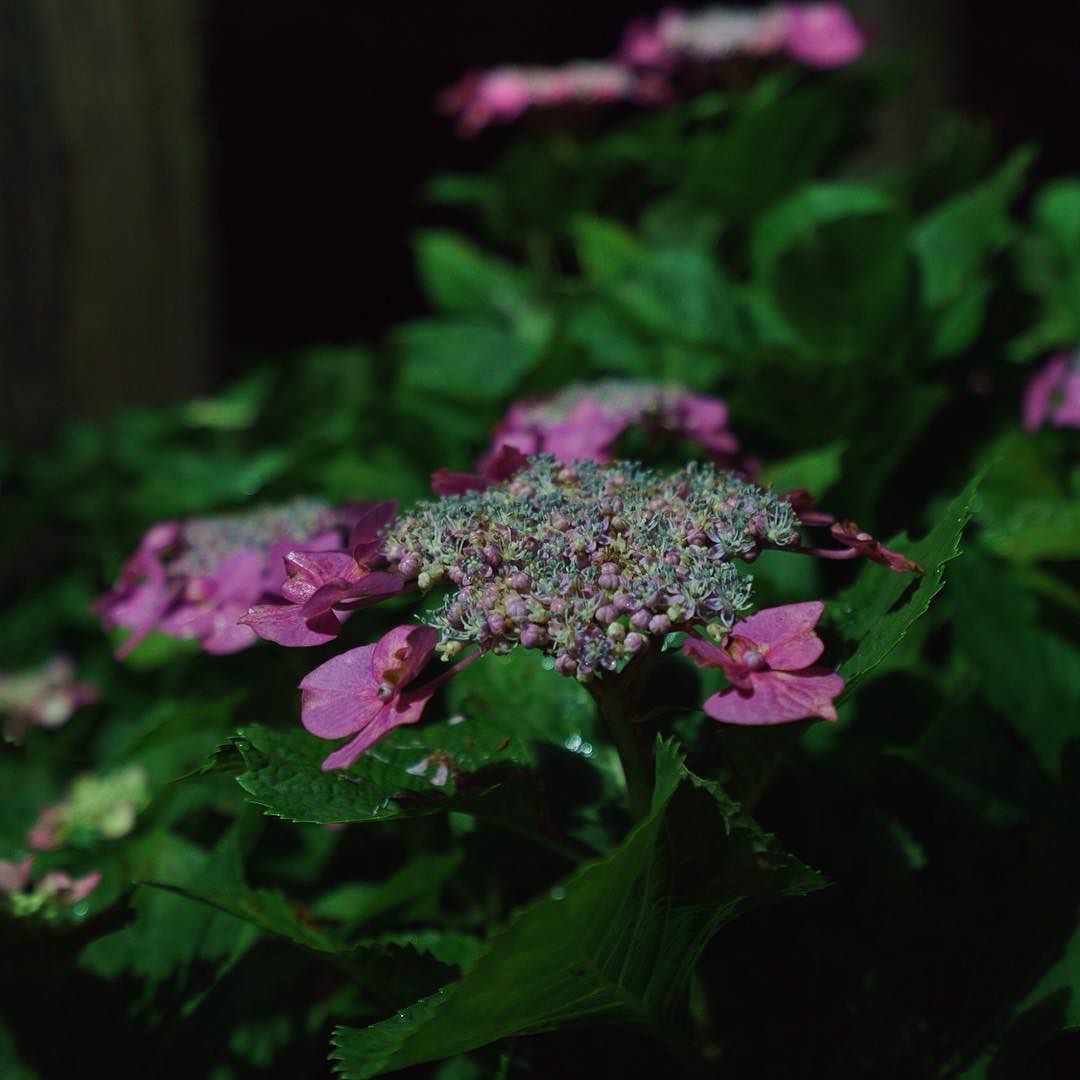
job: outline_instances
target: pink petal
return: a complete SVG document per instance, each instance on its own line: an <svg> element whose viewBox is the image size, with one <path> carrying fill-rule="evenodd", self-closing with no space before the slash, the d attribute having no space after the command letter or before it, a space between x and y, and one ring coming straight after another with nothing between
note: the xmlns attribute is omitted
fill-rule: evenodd
<svg viewBox="0 0 1080 1080"><path fill-rule="evenodd" d="M390 629L375 645L371 665L377 679L389 681L401 688L406 687L426 665L439 639L438 631L426 625L406 624Z"/></svg>
<svg viewBox="0 0 1080 1080"><path fill-rule="evenodd" d="M806 667L819 658L825 646L813 631L824 609L822 601L811 601L761 610L737 622L732 628L731 635L745 638L754 642L765 657L770 669L791 671Z"/></svg>
<svg viewBox="0 0 1080 1080"><path fill-rule="evenodd" d="M309 620L303 617L300 606L293 604L263 604L253 606L238 621L243 625L249 626L260 637L288 647L304 647L322 644L335 638L340 631L340 621L332 610Z"/></svg>
<svg viewBox="0 0 1080 1080"><path fill-rule="evenodd" d="M437 470L431 475L430 482L431 489L436 495L445 496L465 494L470 491L483 491L490 486L490 481L480 474L457 472L452 471L444 467Z"/></svg>
<svg viewBox="0 0 1080 1080"><path fill-rule="evenodd" d="M492 482L500 482L508 479L521 469L528 466L527 458L520 450L511 445L504 444L497 449L494 454L489 456L481 470L484 476Z"/></svg>
<svg viewBox="0 0 1080 1080"><path fill-rule="evenodd" d="M397 502L393 500L386 500L370 504L354 517L349 539L349 546L357 562L365 563L379 552L382 544L382 532L393 520L397 511Z"/></svg>
<svg viewBox="0 0 1080 1080"><path fill-rule="evenodd" d="M280 586L280 594L292 603L305 603L320 586L331 580L359 579L360 570L352 553L344 551L303 551L291 550L283 557L288 576Z"/></svg>
<svg viewBox="0 0 1080 1080"><path fill-rule="evenodd" d="M416 723L420 718L425 707L434 692L425 688L414 693L402 695L393 707L386 707L372 717L354 739L330 754L323 762L321 768L325 771L347 767L383 736L396 727Z"/></svg>
<svg viewBox="0 0 1080 1080"><path fill-rule="evenodd" d="M301 716L302 724L310 732L323 738L338 738L359 730L369 723L387 704L379 697L380 681L372 669L372 658L376 646L368 645L353 649L332 658L309 673L299 684L302 691Z"/></svg>
<svg viewBox="0 0 1080 1080"><path fill-rule="evenodd" d="M731 688L712 695L703 705L706 714L719 721L741 725L770 725L790 722L815 716L832 721L837 720L832 700L843 690L844 680L829 668L812 667L798 672L772 671L751 674L752 691Z"/></svg>

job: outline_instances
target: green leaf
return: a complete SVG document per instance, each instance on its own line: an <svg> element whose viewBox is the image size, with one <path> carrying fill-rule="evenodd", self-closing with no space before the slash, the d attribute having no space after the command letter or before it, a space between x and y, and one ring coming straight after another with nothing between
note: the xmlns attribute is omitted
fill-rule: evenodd
<svg viewBox="0 0 1080 1080"><path fill-rule="evenodd" d="M822 878L787 854L718 790L687 772L671 742L658 744L656 791L652 811L608 858L589 864L521 912L491 940L486 952L462 979L382 1023L363 1029L337 1028L334 1055L344 1076L355 1080L462 1053L502 1038L589 1023L618 1023L643 1026L690 1058L685 1039L689 979L700 953L718 929L752 904L820 889Z"/></svg>
<svg viewBox="0 0 1080 1080"><path fill-rule="evenodd" d="M908 222L898 203L879 190L862 185L835 182L811 184L783 201L758 222L751 237L751 259L756 279L768 292L776 309L809 346L833 361L849 360L864 354L891 333L908 303L911 268L905 246Z"/></svg>
<svg viewBox="0 0 1080 1080"><path fill-rule="evenodd" d="M459 802L491 788L507 773L518 770L529 761L525 744L479 718L428 723L392 731L348 769L323 772L319 765L333 746L298 727L280 732L256 725L243 729L232 739L247 769L236 779L252 800L270 814L296 821L323 823L379 821L456 807Z"/></svg>
<svg viewBox="0 0 1080 1080"><path fill-rule="evenodd" d="M956 567L955 632L957 649L970 662L988 704L1000 711L1028 744L1044 768L1055 777L1060 775L1062 750L1070 740L1080 738L1080 651L1070 642L1038 625L1035 598L1017 583L1007 567L975 555Z"/></svg>
<svg viewBox="0 0 1080 1080"><path fill-rule="evenodd" d="M849 691L888 655L906 636L915 622L925 614L934 598L944 586L946 564L960 554L960 540L970 517L982 474L975 476L958 496L951 500L931 530L921 541L911 542L904 532L888 541L887 546L911 557L925 569L925 575L920 578L894 572L874 563L864 565L856 581L829 606L846 639L858 643L855 653L839 667Z"/></svg>
<svg viewBox="0 0 1080 1080"><path fill-rule="evenodd" d="M818 500L825 495L841 476L841 459L847 447L846 441L839 440L817 449L804 452L766 466L759 477L760 482L779 492L802 488L808 491Z"/></svg>
<svg viewBox="0 0 1080 1080"><path fill-rule="evenodd" d="M535 341L527 339L495 322L476 318L456 318L443 320L422 320L408 324L397 331L395 340L402 354L400 389L406 393L424 393L437 400L445 396L464 402L498 402L509 395L540 358Z"/></svg>
<svg viewBox="0 0 1080 1080"><path fill-rule="evenodd" d="M515 649L505 656L489 656L480 664L472 664L455 677L448 687L448 706L451 712L489 722L521 738L545 741L561 745L576 737L579 745L582 739L590 739L594 731L595 711L593 700L581 684L572 679L556 676L550 669L550 663L533 650Z"/></svg>
<svg viewBox="0 0 1080 1080"><path fill-rule="evenodd" d="M951 199L921 219L911 237L911 246L920 266L922 303L936 316L934 348L939 355L952 355L968 347L980 331L991 287L983 272L986 261L1009 242L1015 230L1008 213L1009 206L1019 193L1034 155L1028 147L1014 153L991 178L974 188Z"/></svg>
<svg viewBox="0 0 1080 1080"><path fill-rule="evenodd" d="M1041 1044L1059 1031L1080 1028L1080 927L1067 942L1061 955L1026 996L1012 1011L1009 1018L1010 1024L975 1062L961 1074L961 1080L992 1080L1004 1076L1034 1076L1042 1074L1033 1058Z"/></svg>
<svg viewBox="0 0 1080 1080"><path fill-rule="evenodd" d="M631 231L617 222L593 216L580 216L573 221L572 230L576 253L586 280L595 284L607 283L637 269L647 257L648 250Z"/></svg>
<svg viewBox="0 0 1080 1080"><path fill-rule="evenodd" d="M522 302L522 287L517 269L507 262L485 253L461 235L448 230L430 230L419 234L414 243L418 269L425 292L436 307L449 312L513 312Z"/></svg>

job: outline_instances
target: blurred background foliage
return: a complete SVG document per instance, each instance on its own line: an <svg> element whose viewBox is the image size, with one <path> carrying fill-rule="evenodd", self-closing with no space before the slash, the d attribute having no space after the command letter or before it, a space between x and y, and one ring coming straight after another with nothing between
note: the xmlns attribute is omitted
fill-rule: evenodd
<svg viewBox="0 0 1080 1080"><path fill-rule="evenodd" d="M7 363L27 391L0 454L4 515L2 668L14 672L66 652L102 696L58 731L36 730L0 751L0 858L18 858L35 817L81 773L140 766L150 797L130 835L38 855L39 867L104 873L88 900L60 916L4 920L0 1061L5 1075L323 1075L332 1028L348 1076L385 1053L389 1064L449 1057L402 1074L451 1078L541 1075L572 1059L594 1072L679 1068L679 1048L638 1034L591 1029L499 1040L454 1057L423 1010L401 1012L399 1044L358 1033L476 969L521 1013L542 973L489 930L527 902L516 935L580 935L631 878L615 760L594 728L589 697L519 656L475 666L441 696L428 749L452 747L467 765L444 793L404 773L421 742L388 743L390 804L374 798L341 830L340 784L310 781L322 749L298 728L295 683L331 651L255 649L219 658L155 635L120 666L89 608L150 523L310 494L330 500L423 497L432 468L468 468L510 401L597 377L676 381L727 400L734 429L777 488L799 486L919 559L930 574L916 585L881 570L764 555L754 568L760 604L826 597L828 652L859 692L843 699L840 722L751 732L721 729L695 712L711 677L671 659L663 684L690 767L724 787L710 802L684 782L656 810L656 835L691 835L711 813L725 835L761 843L723 798L737 799L829 888L748 913L705 948L690 1003L694 1039L726 1076L1074 1076L1080 1020L1080 947L1077 943L1080 662L1075 641L1080 480L1072 431L1019 429L1022 388L1045 355L1080 343L1080 182L1053 174L1080 165L1055 139L1055 113L985 122L933 110L910 145L881 156L881 124L925 85L919 64L877 63L824 74L777 69L658 109L548 118L457 149L425 114L432 92L482 55L457 50L437 66L388 11L350 40L358 17L323 5L303 23L289 84L311 72L333 30L341 38L321 87L334 103L305 101L316 139L358 140L374 180L320 267L291 230L334 229L333 202L283 221L262 187L222 233L224 293L204 300L200 343L155 323L111 373L63 301L5 309ZM188 29L233 58L250 19L278 46L249 61L275 77L294 19L242 5ZM374 129L350 118L388 93L345 77L379 51L405 96ZM626 10L581 13L575 49L603 52ZM57 27L17 2L7 13L13 38L54 49ZM395 604L351 620L342 641L355 646L403 619ZM259 260L281 243L301 299L273 290ZM71 380L55 331L87 345L85 374ZM216 95L237 111L249 101L218 57ZM218 194L224 211L237 208L258 154ZM134 372L135 397L174 401L117 408L118 371ZM794 891L802 871L787 864L759 899ZM223 295L227 360L207 347ZM114 312L144 307L118 270ZM528 59L503 18L484 31ZM189 17L161 3L151 36ZM974 47L993 42L994 16L981 8ZM976 104L991 105L977 65L965 86ZM92 403L72 389L99 378L113 388ZM9 253L39 237L25 213ZM14 277L8 297L60 277ZM57 405L40 410L37 378L57 387ZM453 997L465 1017L475 988L466 975ZM320 168L303 192L346 182ZM190 105L200 93L177 75L168 85ZM448 720L467 713L483 723L455 736ZM30 59L14 81L36 102ZM565 880L582 856L601 857L594 870ZM253 353L334 338L268 359ZM378 166L400 150L414 172ZM118 14L110 31L140 54ZM551 906L563 891L580 921ZM65 407L99 415L57 422ZM27 145L23 126L4 149Z"/></svg>

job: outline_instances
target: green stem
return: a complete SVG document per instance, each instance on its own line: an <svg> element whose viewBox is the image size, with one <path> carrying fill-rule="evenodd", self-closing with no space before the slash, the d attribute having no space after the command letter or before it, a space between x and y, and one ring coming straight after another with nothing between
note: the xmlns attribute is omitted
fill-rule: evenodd
<svg viewBox="0 0 1080 1080"><path fill-rule="evenodd" d="M651 807L655 773L651 742L644 725L636 722L636 718L627 706L626 686L604 687L601 681L591 688L607 731L618 753L626 785L629 809L632 820L636 823L647 816Z"/></svg>

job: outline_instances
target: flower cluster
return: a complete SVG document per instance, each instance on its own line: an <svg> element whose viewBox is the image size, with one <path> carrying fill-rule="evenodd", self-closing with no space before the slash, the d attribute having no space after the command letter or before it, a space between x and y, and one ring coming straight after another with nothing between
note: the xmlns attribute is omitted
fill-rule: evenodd
<svg viewBox="0 0 1080 1080"><path fill-rule="evenodd" d="M671 76L683 67L726 60L738 56L761 57L783 55L811 67L830 68L850 63L859 57L865 49L865 37L841 3L778 3L759 10L717 7L690 14L676 8L665 9L655 20L639 19L627 27L614 59L602 61L577 61L551 68L504 66L485 72L470 72L438 97L439 110L456 118L459 133L472 136L491 124L512 122L528 110L578 104L594 105L615 102L656 105L672 98Z"/></svg>
<svg viewBox="0 0 1080 1080"><path fill-rule="evenodd" d="M673 7L665 10L653 21L639 20L627 27L618 53L622 60L639 67L671 70L683 64L721 61L737 56L756 57L783 54L810 67L830 68L845 65L857 59L865 50L865 38L842 3L777 3L761 9L712 7L691 14Z"/></svg>
<svg viewBox="0 0 1080 1080"><path fill-rule="evenodd" d="M59 803L44 807L27 836L27 846L36 850L51 850L68 843L84 846L100 839L117 839L128 834L134 826L137 815L149 802L146 773L140 766L131 767L101 777L90 774L76 778L72 784L67 797Z"/></svg>
<svg viewBox="0 0 1080 1080"><path fill-rule="evenodd" d="M13 740L21 739L29 727L38 726L48 729L60 727L68 721L77 708L98 701L97 688L89 683L76 681L74 666L69 658L58 654L37 669L15 673L0 673L0 713L5 716L4 736Z"/></svg>
<svg viewBox="0 0 1080 1080"><path fill-rule="evenodd" d="M101 872L93 871L73 880L66 872L55 870L47 871L31 889L30 884L34 857L28 856L18 862L0 859L0 898L6 898L12 913L17 916L25 916L45 912L52 912L75 904L84 899L101 881Z"/></svg>
<svg viewBox="0 0 1080 1080"><path fill-rule="evenodd" d="M465 136L475 135L490 124L512 122L528 109L580 104L595 105L616 102L630 102L638 104L658 104L667 98L666 86L662 80L619 63L598 61L576 61L558 67L504 66L485 72L469 72L457 83L443 91L438 100L439 110L456 118L458 131Z"/></svg>
<svg viewBox="0 0 1080 1080"><path fill-rule="evenodd" d="M586 459L602 462L610 460L615 441L631 427L641 427L648 436L682 437L698 443L713 457L726 460L739 451L739 442L728 428L729 413L725 402L717 398L694 393L681 386L611 379L589 384L573 384L548 398L516 402L495 429L488 458L503 446L511 446L526 455L549 452L563 465Z"/></svg>
<svg viewBox="0 0 1080 1080"><path fill-rule="evenodd" d="M1022 422L1025 430L1035 431L1047 422L1056 427L1080 427L1080 352L1072 353L1060 353L1052 357L1029 381L1025 390L1022 407Z"/></svg>
<svg viewBox="0 0 1080 1080"><path fill-rule="evenodd" d="M285 574L283 558L292 551L316 552L340 547L345 531L359 512L357 508L332 509L314 500L299 499L284 505L262 509L251 513L159 523L150 528L122 570L116 585L97 602L96 609L107 626L119 626L132 631L117 651L118 659L128 654L155 628L173 637L197 639L206 652L222 654L238 651L254 643L257 635L238 621L250 606L266 596L278 596Z"/></svg>
<svg viewBox="0 0 1080 1080"><path fill-rule="evenodd" d="M797 519L789 503L729 472L693 464L669 477L630 463L562 465L549 455L538 455L508 481L485 490L420 504L389 529L383 551L391 569L424 591L448 581L455 587L440 611L428 619L439 632L441 653L452 657L468 642L498 653L519 645L537 648L554 658L556 670L585 680L602 670L617 670L652 637L692 625L728 627L749 602L751 578L738 574L732 559L752 560L763 547L795 547L798 543Z"/></svg>

